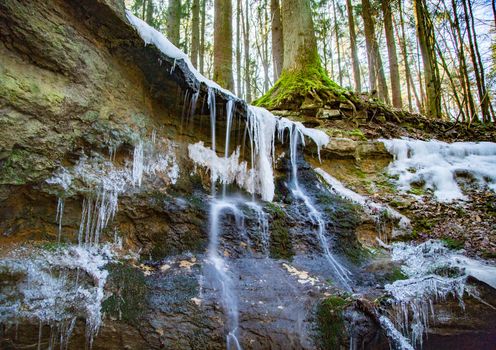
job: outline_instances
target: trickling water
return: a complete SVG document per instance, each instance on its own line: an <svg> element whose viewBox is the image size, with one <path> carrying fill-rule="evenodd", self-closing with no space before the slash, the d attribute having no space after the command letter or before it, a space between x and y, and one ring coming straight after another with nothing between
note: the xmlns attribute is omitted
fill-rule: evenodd
<svg viewBox="0 0 496 350"><path fill-rule="evenodd" d="M270 238L269 223L268 216L263 210L262 206L257 203L253 201L244 203L255 213L257 218L258 228L260 235L261 242L262 246L262 250L265 255L268 255L269 251Z"/></svg>
<svg viewBox="0 0 496 350"><path fill-rule="evenodd" d="M291 169L291 180L292 194L298 199L302 200L309 212L309 216L313 223L318 226L317 233L319 240L325 256L340 282L343 287L350 291L351 291L350 283L351 281L351 272L339 263L334 257L330 251L329 244L325 235L325 222L321 214L313 204L299 183L297 173L297 147L299 138L303 141L303 134L293 126L289 129Z"/></svg>
<svg viewBox="0 0 496 350"><path fill-rule="evenodd" d="M233 286L232 281L228 273L228 269L222 257L218 253L220 229L220 220L223 213L229 212L234 215L236 222L238 228L242 220L242 212L238 209L234 203L230 202L226 199L219 200L213 199L210 206L209 221L210 232L209 235L208 261L214 268L215 278L221 287L222 299L223 306L227 319L227 328L228 332L227 339L227 348L231 350L231 344L237 350L241 349L237 336L237 330L239 325L237 299L233 291Z"/></svg>

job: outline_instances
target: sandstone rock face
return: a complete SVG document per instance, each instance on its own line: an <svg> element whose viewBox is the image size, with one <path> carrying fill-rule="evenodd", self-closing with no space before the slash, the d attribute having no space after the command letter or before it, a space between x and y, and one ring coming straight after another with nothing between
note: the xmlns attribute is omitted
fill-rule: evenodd
<svg viewBox="0 0 496 350"><path fill-rule="evenodd" d="M31 1L5 0L0 2L0 263L21 245L23 253L13 257L16 264L31 250L59 251L82 240L87 246L97 242L116 243L117 257L109 264L101 310L103 322L93 342L92 349L225 349L228 331L221 286L212 282L212 262L208 260L209 212L212 191L209 174L190 163L187 145L202 140L209 147L210 133L206 86L200 86L181 60L176 61L144 43L126 19L122 0L77 0ZM317 304L332 295L350 296L337 288L317 234L319 228L302 201L288 188L290 169L286 146L277 146L279 157L275 162L276 203L263 203L266 223L248 206L240 206L244 220L241 226L232 215L223 215L219 251L226 261L239 309L239 339L244 349L305 349L328 348L315 319ZM317 165L315 148L307 147L307 158L298 157L299 181L322 214L330 250L361 285L355 291L380 299L385 267L378 272L366 265L370 257L358 240L374 243L377 228L358 206L331 193L318 179L310 165ZM26 282L26 274L6 269L0 266L0 349L58 346L60 337L70 333L69 349L81 349L89 346L86 321L80 317L58 329L33 318L19 320L5 312L2 296ZM322 150L323 168L343 179L375 173L391 160L382 143L361 140L360 136L353 139L336 138ZM342 321L349 331L354 323L353 340L367 348L390 348L372 313L355 305L347 307ZM308 100L305 113L318 115L301 121L308 126L319 125L321 120L337 118L340 109L351 112L353 105L325 106ZM96 285L100 282L86 273L79 275L80 265L53 268L53 277L61 277L65 286ZM225 133L226 96L216 91L217 135ZM237 103L233 133L238 144L243 139L245 106ZM270 239L266 243L261 235L264 223L270 224ZM200 90L198 104L191 109L191 92ZM340 347L349 347L350 338L340 334ZM300 114L281 110L280 115L298 119ZM247 193L235 188L236 196L251 199ZM441 322L432 334L445 335ZM224 150L224 141L218 136L216 148ZM243 158L249 158L248 150L243 150Z"/></svg>

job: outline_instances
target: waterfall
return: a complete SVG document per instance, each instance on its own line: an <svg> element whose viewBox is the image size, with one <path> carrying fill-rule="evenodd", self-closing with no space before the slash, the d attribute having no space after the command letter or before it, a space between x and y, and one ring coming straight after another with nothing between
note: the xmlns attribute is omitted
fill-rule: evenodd
<svg viewBox="0 0 496 350"><path fill-rule="evenodd" d="M288 129L290 142L291 176L291 191L294 196L303 202L308 211L309 216L313 223L317 225L317 234L320 244L325 256L342 286L351 292L350 281L351 283L351 272L339 263L334 257L330 251L328 241L325 235L325 222L321 214L313 204L310 198L306 194L304 190L299 183L297 173L297 150L299 138L304 143L303 133L295 127L297 126L290 126ZM287 128L285 125L283 131Z"/></svg>

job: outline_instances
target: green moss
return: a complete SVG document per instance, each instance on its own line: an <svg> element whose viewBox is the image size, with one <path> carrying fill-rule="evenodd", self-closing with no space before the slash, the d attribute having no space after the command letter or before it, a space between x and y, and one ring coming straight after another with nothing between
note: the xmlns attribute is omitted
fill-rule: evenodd
<svg viewBox="0 0 496 350"><path fill-rule="evenodd" d="M410 194L421 196L425 194L423 187L413 187L409 189L408 192Z"/></svg>
<svg viewBox="0 0 496 350"><path fill-rule="evenodd" d="M41 246L42 249L52 252L56 252L55 251L67 248L67 244L58 242L46 242L48 243L43 243Z"/></svg>
<svg viewBox="0 0 496 350"><path fill-rule="evenodd" d="M280 77L271 89L263 96L252 103L256 105L264 107L268 109L276 109L288 104L298 101L298 106L308 96L312 97L316 100L320 99L319 95L324 96L345 102L347 100L346 95L349 95L349 91L341 87L330 79L321 66L319 59L310 59L309 63L305 65L303 69L298 69L290 71L284 69Z"/></svg>
<svg viewBox="0 0 496 350"><path fill-rule="evenodd" d="M482 257L486 259L496 259L496 253L495 251L483 250L482 249L481 256Z"/></svg>
<svg viewBox="0 0 496 350"><path fill-rule="evenodd" d="M286 214L281 207L274 204L271 204L266 207L272 216L272 221L270 224L270 245L269 249L271 257L275 259L291 259L294 255L293 246L290 235L288 222L287 221Z"/></svg>
<svg viewBox="0 0 496 350"><path fill-rule="evenodd" d="M332 296L319 303L317 310L317 325L322 348L331 350L338 349L345 341L347 337L343 315L343 311L351 304L350 300L337 296Z"/></svg>
<svg viewBox="0 0 496 350"><path fill-rule="evenodd" d="M331 137L351 138L352 139L362 141L367 141L367 139L362 130L357 128L355 129L350 130L333 128L322 128L321 130L325 132Z"/></svg>
<svg viewBox="0 0 496 350"><path fill-rule="evenodd" d="M464 241L456 239L449 237L446 237L441 239L441 241L450 249L455 250L459 250L463 248L464 246Z"/></svg>
<svg viewBox="0 0 496 350"><path fill-rule="evenodd" d="M398 280L403 280L408 278L402 271L400 267L399 266L395 266L387 273L386 273L384 277L387 282L391 283Z"/></svg>
<svg viewBox="0 0 496 350"><path fill-rule="evenodd" d="M437 223L437 221L433 219L427 218L421 218L414 223L414 229L419 232L423 232L427 233L431 232Z"/></svg>
<svg viewBox="0 0 496 350"><path fill-rule="evenodd" d="M113 294L103 302L102 307L103 312L112 317L126 322L133 323L137 321L145 311L146 303L146 299L148 291L146 284L144 275L142 271L132 266L122 263L116 263L108 266L109 276L107 281L107 285Z"/></svg>

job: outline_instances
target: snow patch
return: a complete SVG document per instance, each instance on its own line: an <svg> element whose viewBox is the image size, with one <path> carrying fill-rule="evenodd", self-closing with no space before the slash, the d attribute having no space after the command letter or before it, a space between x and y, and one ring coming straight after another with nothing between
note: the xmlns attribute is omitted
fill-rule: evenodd
<svg viewBox="0 0 496 350"><path fill-rule="evenodd" d="M423 184L425 188L433 190L438 201L449 202L456 200L462 200L466 198L462 192L457 182L457 177L462 175L470 177L481 187L486 186L496 192L496 143L488 142L456 142L451 144L436 140L428 141L409 139L393 139L389 140L381 139L387 149L394 157L394 161L389 167L389 173L394 176L398 176L397 182L401 190L408 191L413 183Z"/></svg>

